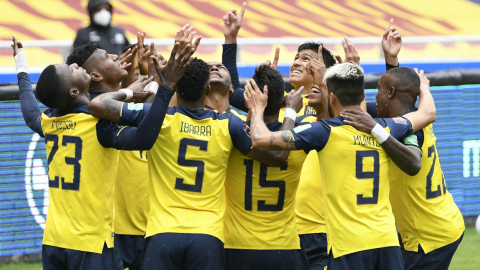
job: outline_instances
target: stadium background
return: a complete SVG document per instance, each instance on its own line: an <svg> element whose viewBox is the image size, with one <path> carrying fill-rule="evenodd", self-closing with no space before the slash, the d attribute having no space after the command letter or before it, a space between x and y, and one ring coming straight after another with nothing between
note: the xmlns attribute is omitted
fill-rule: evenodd
<svg viewBox="0 0 480 270"><path fill-rule="evenodd" d="M361 56L361 64L367 73L382 73L384 69L380 39L387 26L389 18L395 18L395 25L404 37L404 43L399 57L401 65L435 71L450 69L480 69L480 19L480 0L323 0L307 0L291 1L249 1L240 33L238 58L240 76L249 77L256 65L267 59L272 59L276 46L281 49L279 70L286 76L299 44L306 40L324 40L328 49L343 56L340 40L343 36L352 37ZM46 159L43 142L24 124L18 101L0 101L0 257L40 252L46 212L48 208L48 177L46 173ZM89 24L85 0L0 0L0 84L17 83L10 41L12 34L24 42L33 82L45 66L52 63L61 63L69 52L77 30ZM449 191L465 217L477 217L480 213L480 130L478 122L480 115L479 97L480 85L451 85L431 88L437 107L437 120L434 126L438 141L437 145ZM223 38L221 17L231 8L240 9L241 1L218 0L174 1L114 0L113 24L124 28L128 38L134 40L138 31L147 30L147 37L155 41L160 52L169 52L175 34L184 24L190 23L204 39L196 55L206 60L221 60ZM376 90L371 89L367 91L367 100L374 100Z"/></svg>

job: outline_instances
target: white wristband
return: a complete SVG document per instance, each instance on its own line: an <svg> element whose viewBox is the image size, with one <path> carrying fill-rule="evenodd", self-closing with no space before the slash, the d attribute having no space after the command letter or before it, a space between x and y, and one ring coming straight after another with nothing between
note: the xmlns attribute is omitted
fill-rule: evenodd
<svg viewBox="0 0 480 270"><path fill-rule="evenodd" d="M285 118L289 118L293 120L294 122L296 119L297 114L294 109L290 108L286 108L285 111Z"/></svg>
<svg viewBox="0 0 480 270"><path fill-rule="evenodd" d="M390 135L382 126L377 123L374 127L371 132L371 135L375 137L380 144L381 144L386 141L389 137Z"/></svg>
<svg viewBox="0 0 480 270"><path fill-rule="evenodd" d="M119 92L124 92L127 96L127 98L123 100L127 100L133 97L133 91L127 88L123 88L125 89L120 89Z"/></svg>
<svg viewBox="0 0 480 270"><path fill-rule="evenodd" d="M14 57L16 68L17 74L22 72L29 73L28 64L25 53L22 47L18 49L18 54Z"/></svg>
<svg viewBox="0 0 480 270"><path fill-rule="evenodd" d="M155 93L156 95L159 85L157 82L153 81L151 82L144 88L144 92L147 91L151 91Z"/></svg>
<svg viewBox="0 0 480 270"><path fill-rule="evenodd" d="M139 80L143 78L146 79L148 79L148 75L140 75L139 73L138 80Z"/></svg>

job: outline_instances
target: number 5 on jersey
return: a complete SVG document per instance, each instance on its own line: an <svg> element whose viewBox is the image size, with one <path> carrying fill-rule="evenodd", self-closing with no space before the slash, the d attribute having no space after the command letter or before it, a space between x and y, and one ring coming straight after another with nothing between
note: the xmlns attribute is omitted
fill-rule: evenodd
<svg viewBox="0 0 480 270"><path fill-rule="evenodd" d="M197 168L195 182L193 185L184 183L184 179L180 178L176 178L175 189L180 190L188 191L201 193L203 184L205 165L204 161L198 160L187 160L186 157L187 147L190 146L198 147L200 151L207 151L208 145L208 141L198 140L185 138L180 141L179 153L177 162L180 166L195 167Z"/></svg>

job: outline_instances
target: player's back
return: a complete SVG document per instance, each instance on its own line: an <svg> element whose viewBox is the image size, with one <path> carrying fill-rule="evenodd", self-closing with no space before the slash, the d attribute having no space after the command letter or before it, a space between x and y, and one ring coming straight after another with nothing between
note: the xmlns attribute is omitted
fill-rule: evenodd
<svg viewBox="0 0 480 270"><path fill-rule="evenodd" d="M408 146L419 147L422 152L421 169L419 173L413 176L409 176L402 171L392 162L390 172L390 199L397 226L402 238L406 250L417 252L419 243L426 253L452 243L460 238L465 229L463 217L461 213L447 189L444 175L440 164L440 160L436 146L436 138L433 132L433 126L430 125L406 138L404 142Z"/></svg>
<svg viewBox="0 0 480 270"><path fill-rule="evenodd" d="M235 148L230 155L225 183L227 200L227 207L225 217L225 248L242 249L262 249L267 250L278 249L287 250L301 248L295 225L295 196L299 182L301 169L306 155L303 151L291 151L286 165L282 167L271 167L249 158ZM272 131L278 131L282 124L277 121L266 125Z"/></svg>
<svg viewBox="0 0 480 270"><path fill-rule="evenodd" d="M160 134L155 144L148 154L150 181L150 210L146 237L165 232L209 234L223 241L223 218L225 210L225 199L224 184L228 159L233 146L250 149L252 143L244 142L234 136L234 129L243 131L242 121L231 113L221 114L207 110L190 110L179 106L168 109Z"/></svg>
<svg viewBox="0 0 480 270"><path fill-rule="evenodd" d="M326 209L325 214L329 247L328 251L332 247L334 258L359 251L399 245L389 198L389 187L388 174L390 163L390 158L373 136L359 131L343 122L343 116L327 120L323 120L310 124L300 126L294 129L296 147L304 150L314 149L319 151L318 156L321 169ZM411 124L404 118L396 119L374 119L396 138L411 134Z"/></svg>
<svg viewBox="0 0 480 270"><path fill-rule="evenodd" d="M118 151L114 149L106 149L98 142L96 127L98 120L90 115L85 105L73 109L69 114L58 116L48 116L43 114L41 123L45 138L49 172L49 206L43 244L58 247L90 252L101 253L106 241L108 247L113 247L113 195L118 159Z"/></svg>

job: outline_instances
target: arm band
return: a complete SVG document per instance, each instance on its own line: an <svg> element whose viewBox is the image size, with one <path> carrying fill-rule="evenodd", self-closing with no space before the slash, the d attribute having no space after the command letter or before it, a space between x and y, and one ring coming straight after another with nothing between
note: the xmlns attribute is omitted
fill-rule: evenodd
<svg viewBox="0 0 480 270"><path fill-rule="evenodd" d="M371 135L375 137L380 144L381 144L386 141L389 137L390 135L382 126L377 123L371 132Z"/></svg>
<svg viewBox="0 0 480 270"><path fill-rule="evenodd" d="M18 54L14 57L15 61L16 68L17 74L24 72L28 74L29 73L28 64L25 53L22 47L18 49Z"/></svg>
<svg viewBox="0 0 480 270"><path fill-rule="evenodd" d="M127 96L125 100L124 98L124 101L129 99L133 97L133 91L127 88L123 88L125 89L120 89L119 92L124 92Z"/></svg>
<svg viewBox="0 0 480 270"><path fill-rule="evenodd" d="M297 114L294 109L290 108L286 108L285 111L285 118L289 118L293 120L294 121L296 120L296 116Z"/></svg>

